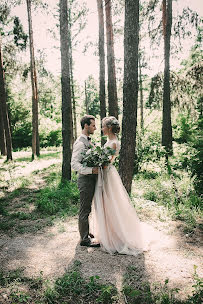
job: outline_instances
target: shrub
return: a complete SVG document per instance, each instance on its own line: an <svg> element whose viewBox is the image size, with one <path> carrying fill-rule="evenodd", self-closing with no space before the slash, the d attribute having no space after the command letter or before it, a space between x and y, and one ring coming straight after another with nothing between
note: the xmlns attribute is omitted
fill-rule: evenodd
<svg viewBox="0 0 203 304"><path fill-rule="evenodd" d="M12 144L14 149L27 147L32 145L32 129L31 122L27 121L26 121L24 122L23 122L16 124L15 129L13 129L12 136Z"/></svg>
<svg viewBox="0 0 203 304"><path fill-rule="evenodd" d="M37 209L46 214L53 215L59 212L64 212L70 214L76 214L78 210L77 203L79 200L79 192L75 183L70 182L66 182L64 183L60 183L57 185L53 185L44 189L41 190L37 201Z"/></svg>
<svg viewBox="0 0 203 304"><path fill-rule="evenodd" d="M88 281L83 278L79 270L79 266L81 265L81 261L75 261L73 267L60 278L57 279L55 283L53 288L49 288L45 293L45 298L48 303L80 303L99 303L108 304L115 303L116 298L117 294L117 290L115 286L111 284L102 284L100 281L100 277L96 275L90 277Z"/></svg>
<svg viewBox="0 0 203 304"><path fill-rule="evenodd" d="M43 118L40 123L39 130L40 141L40 145L41 147L56 146L60 146L62 142L62 136L61 125L59 124L55 121L48 118Z"/></svg>
<svg viewBox="0 0 203 304"><path fill-rule="evenodd" d="M146 132L145 133L141 135L137 134L137 140L136 153L135 164L134 169L135 167L134 173L135 173L139 172L142 167L143 164L151 162L155 162L159 161L162 157L164 157L166 153L164 147L161 146L161 134L158 132L153 132Z"/></svg>
<svg viewBox="0 0 203 304"><path fill-rule="evenodd" d="M181 167L186 169L190 172L192 177L194 177L194 185L197 192L201 194L203 190L203 169L202 171L203 165L203 117L201 111L200 112L197 121L194 123L187 117L180 115L179 120L179 125L176 126L178 131L177 135L175 140L183 145L183 152L179 154L175 166L181 168Z"/></svg>
<svg viewBox="0 0 203 304"><path fill-rule="evenodd" d="M191 117L190 118L189 114L185 115L181 113L182 114L179 114L176 120L176 124L173 125L173 136L175 141L179 143L187 143L191 141L194 127L194 122L193 124Z"/></svg>

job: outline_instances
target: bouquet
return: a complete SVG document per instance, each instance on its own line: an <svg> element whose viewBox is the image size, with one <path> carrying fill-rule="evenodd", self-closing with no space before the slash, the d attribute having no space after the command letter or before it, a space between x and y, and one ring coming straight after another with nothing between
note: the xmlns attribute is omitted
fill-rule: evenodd
<svg viewBox="0 0 203 304"><path fill-rule="evenodd" d="M83 166L90 167L101 167L108 166L111 160L113 155L115 154L115 150L109 147L102 147L98 146L96 147L92 147L82 153L82 159L81 164L82 162Z"/></svg>

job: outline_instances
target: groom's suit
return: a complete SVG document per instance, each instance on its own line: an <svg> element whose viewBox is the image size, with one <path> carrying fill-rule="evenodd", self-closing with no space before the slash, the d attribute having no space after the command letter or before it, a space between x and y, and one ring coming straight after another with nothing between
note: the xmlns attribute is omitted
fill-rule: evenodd
<svg viewBox="0 0 203 304"><path fill-rule="evenodd" d="M73 149L71 164L72 168L79 174L78 179L78 186L80 193L80 200L79 223L79 229L81 241L88 241L89 229L89 222L88 218L91 211L91 207L94 194L97 175L91 173L93 168L88 167L84 167L81 163L82 157L81 153L86 149L90 147L91 144L86 135L82 135L78 137L74 144Z"/></svg>

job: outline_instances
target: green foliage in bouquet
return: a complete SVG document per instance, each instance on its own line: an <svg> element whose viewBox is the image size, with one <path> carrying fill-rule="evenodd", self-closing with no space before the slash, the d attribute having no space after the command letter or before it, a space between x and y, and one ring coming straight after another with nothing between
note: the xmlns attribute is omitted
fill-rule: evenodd
<svg viewBox="0 0 203 304"><path fill-rule="evenodd" d="M82 153L82 159L81 164L82 162L83 166L92 167L101 167L106 166L110 163L111 157L115 154L115 150L109 147L105 147L95 146L97 147L92 147Z"/></svg>

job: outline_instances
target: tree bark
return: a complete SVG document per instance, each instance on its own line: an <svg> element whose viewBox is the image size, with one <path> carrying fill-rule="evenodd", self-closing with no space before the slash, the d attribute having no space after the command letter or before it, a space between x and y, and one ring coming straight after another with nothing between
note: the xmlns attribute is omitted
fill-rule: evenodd
<svg viewBox="0 0 203 304"><path fill-rule="evenodd" d="M128 193L131 193L132 177L133 179L135 157L136 137L137 113L138 85L138 54L139 32L139 0L125 0L125 14L124 37L124 74L123 97L123 108L122 131L121 149L120 153L119 170L120 175L123 183Z"/></svg>
<svg viewBox="0 0 203 304"><path fill-rule="evenodd" d="M88 104L88 100L87 89L86 80L85 82L85 104L86 114L89 114Z"/></svg>
<svg viewBox="0 0 203 304"><path fill-rule="evenodd" d="M61 75L62 97L62 128L63 150L62 173L62 180L71 180L71 156L72 134L73 134L72 129L72 110L71 95L70 78L70 74L69 63L70 63L68 31L68 11L67 0L60 0L60 35L61 57Z"/></svg>
<svg viewBox="0 0 203 304"><path fill-rule="evenodd" d="M139 72L139 83L140 99L140 124L141 132L143 132L144 125L143 110L143 92L142 77L141 61L140 57L141 55L139 54L138 60Z"/></svg>
<svg viewBox="0 0 203 304"><path fill-rule="evenodd" d="M106 115L106 108L105 89L105 59L104 40L104 21L103 4L103 0L97 0L98 15L99 27L99 89L100 109L100 115L101 123L102 125L102 120ZM103 145L105 141L102 138L101 143ZM103 134L101 130L101 138Z"/></svg>
<svg viewBox="0 0 203 304"><path fill-rule="evenodd" d="M171 37L172 17L172 0L163 0L162 5L162 11L163 15L162 19L163 23L164 48L164 60L165 64L164 71L164 76L163 99L163 110L162 131L162 144L166 149L169 154L172 154L172 136L171 115L171 111L170 88L170 41Z"/></svg>
<svg viewBox="0 0 203 304"><path fill-rule="evenodd" d="M30 64L31 70L30 68L31 74L32 95L32 159L36 158L34 157L40 155L39 135L38 126L38 97L37 80L37 76L35 63L34 50L33 34L32 23L31 4L31 0L26 0L27 4L28 21L29 29L30 50Z"/></svg>
<svg viewBox="0 0 203 304"><path fill-rule="evenodd" d="M111 0L105 0L105 4L106 22L106 27L107 47L107 55L108 75L108 94L109 114L110 116L114 116L118 119L118 109L117 88L116 82L115 61L114 49L113 28L112 21L111 4Z"/></svg>
<svg viewBox="0 0 203 304"><path fill-rule="evenodd" d="M1 48L1 35L0 37L0 107L1 109L0 114L2 119L0 119L1 123L1 128L3 128L1 133L1 148L2 154L7 154L7 161L12 159L12 144L10 126L9 122L8 111L6 101L6 97L5 78L3 66L3 58ZM5 146L6 143L6 148Z"/></svg>
<svg viewBox="0 0 203 304"><path fill-rule="evenodd" d="M0 105L0 150L2 155L6 155L6 143L5 134L3 120L2 104L1 102Z"/></svg>
<svg viewBox="0 0 203 304"><path fill-rule="evenodd" d="M76 105L75 93L74 86L74 79L73 74L72 57L72 48L70 51L70 74L71 90L72 102L73 118L73 140L74 142L77 138L77 122Z"/></svg>
<svg viewBox="0 0 203 304"><path fill-rule="evenodd" d="M72 102L73 120L73 143L77 138L77 122L76 107L76 103L74 85L73 67L73 63L72 46L72 33L71 29L72 25L71 14L71 8L70 6L68 11L69 13L68 17L69 23L69 44L70 62L70 75L71 93Z"/></svg>

